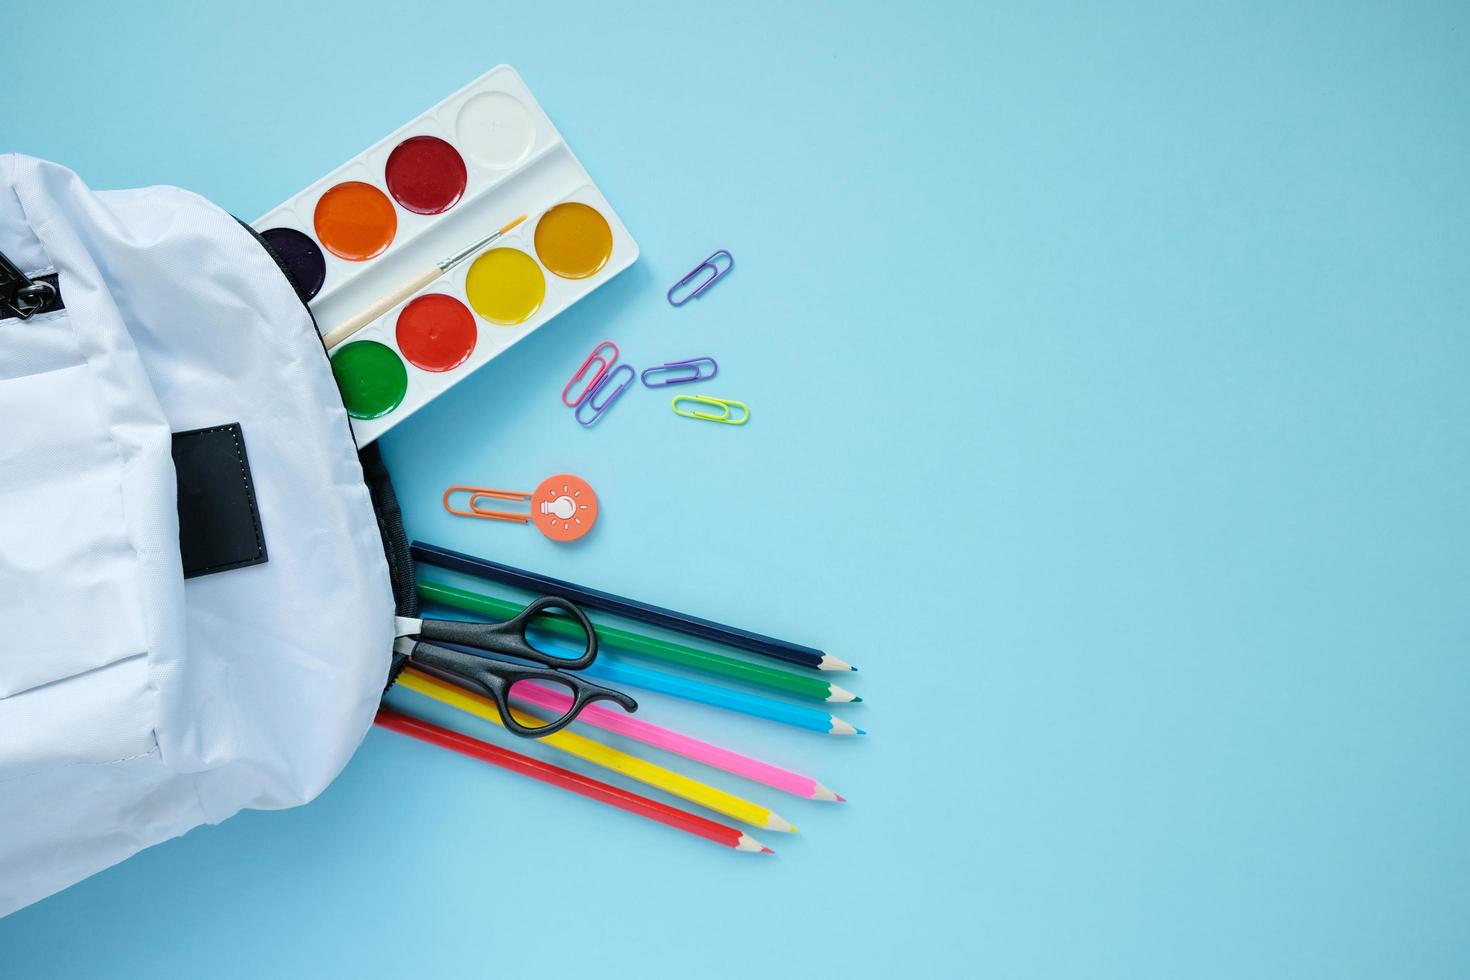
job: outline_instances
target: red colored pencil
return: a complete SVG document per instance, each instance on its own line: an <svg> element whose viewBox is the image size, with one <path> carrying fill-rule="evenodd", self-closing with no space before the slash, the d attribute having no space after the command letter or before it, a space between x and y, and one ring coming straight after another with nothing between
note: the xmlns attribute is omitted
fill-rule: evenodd
<svg viewBox="0 0 1470 980"><path fill-rule="evenodd" d="M740 851L775 853L754 838L736 829L625 790L615 786L384 707L379 709L375 721L380 726L571 791Z"/></svg>

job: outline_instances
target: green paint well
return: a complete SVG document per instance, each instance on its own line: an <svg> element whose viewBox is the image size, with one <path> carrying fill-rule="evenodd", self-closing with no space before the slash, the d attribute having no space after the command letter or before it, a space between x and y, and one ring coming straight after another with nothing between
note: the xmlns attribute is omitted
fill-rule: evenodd
<svg viewBox="0 0 1470 980"><path fill-rule="evenodd" d="M349 415L359 419L378 418L394 410L403 401L407 386L407 373L403 361L390 347L374 341L356 341L343 346L332 356L332 369Z"/></svg>

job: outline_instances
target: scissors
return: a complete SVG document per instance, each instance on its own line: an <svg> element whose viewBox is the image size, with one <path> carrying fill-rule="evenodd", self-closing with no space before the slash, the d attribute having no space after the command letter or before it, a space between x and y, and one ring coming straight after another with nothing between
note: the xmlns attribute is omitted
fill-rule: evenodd
<svg viewBox="0 0 1470 980"><path fill-rule="evenodd" d="M564 729L588 704L600 700L611 700L630 713L637 710L637 702L626 694L594 684L572 673L590 666L597 657L598 638L584 611L566 600L546 595L534 601L508 622L491 623L395 617L395 651L408 656L413 662L434 668L470 684L493 700L507 729L520 737L539 738ZM533 619L551 609L565 610L579 623L587 640L580 656L566 657L543 651L532 645L526 633ZM571 697L570 707L560 716L536 727L524 725L515 718L508 703L517 684L529 681L551 686ZM435 641L469 648L489 654L514 657L540 666L529 666L435 645Z"/></svg>

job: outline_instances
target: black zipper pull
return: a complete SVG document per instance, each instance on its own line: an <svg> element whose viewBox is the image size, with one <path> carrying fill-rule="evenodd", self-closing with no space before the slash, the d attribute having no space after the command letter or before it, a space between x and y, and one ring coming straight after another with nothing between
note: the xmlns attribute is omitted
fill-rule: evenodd
<svg viewBox="0 0 1470 980"><path fill-rule="evenodd" d="M60 298L54 276L31 279L16 266L0 251L0 319L15 317L25 320L38 313L60 308Z"/></svg>

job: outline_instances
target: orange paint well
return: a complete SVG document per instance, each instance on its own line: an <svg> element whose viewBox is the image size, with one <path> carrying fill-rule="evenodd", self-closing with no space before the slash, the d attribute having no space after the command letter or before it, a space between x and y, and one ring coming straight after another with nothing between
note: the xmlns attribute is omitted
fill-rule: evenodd
<svg viewBox="0 0 1470 980"><path fill-rule="evenodd" d="M360 181L349 181L335 185L322 195L315 208L314 225L317 237L323 247L339 257L352 261L366 261L384 252L395 237L397 224L395 209L387 195L374 186Z"/></svg>
<svg viewBox="0 0 1470 980"><path fill-rule="evenodd" d="M537 255L546 268L562 278L581 279L591 277L605 265L612 253L613 242L610 228L605 218L594 208L578 202L565 202L552 208L543 215L537 225L534 238Z"/></svg>

